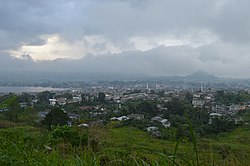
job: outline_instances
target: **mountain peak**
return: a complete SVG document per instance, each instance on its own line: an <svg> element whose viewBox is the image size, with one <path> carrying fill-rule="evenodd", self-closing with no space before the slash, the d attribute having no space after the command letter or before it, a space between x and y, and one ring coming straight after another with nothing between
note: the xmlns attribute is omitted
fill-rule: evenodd
<svg viewBox="0 0 250 166"><path fill-rule="evenodd" d="M190 79L203 80L212 80L217 79L217 77L213 75L207 73L207 72L202 71L199 71L195 72L191 74L186 76L186 77Z"/></svg>

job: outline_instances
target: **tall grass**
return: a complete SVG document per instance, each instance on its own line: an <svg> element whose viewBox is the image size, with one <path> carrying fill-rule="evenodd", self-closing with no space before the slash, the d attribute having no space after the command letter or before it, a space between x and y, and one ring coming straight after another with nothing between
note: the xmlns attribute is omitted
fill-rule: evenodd
<svg viewBox="0 0 250 166"><path fill-rule="evenodd" d="M190 139L188 144L186 138L181 138L177 140L173 148L172 152L164 152L160 153L154 152L158 156L157 158L148 156L138 147L139 152L134 149L138 142L132 142L133 146L129 146L120 153L118 151L106 150L110 146L117 148L111 142L97 151L93 151L89 145L83 146L73 146L66 142L53 143L53 136L50 132L40 131L40 129L29 127L19 127L4 129L0 129L0 165L52 165L74 165L85 166L89 165L94 166L98 165L117 166L123 165L136 166L162 166L160 165L169 166L183 166L181 165L193 166L210 165L208 166L221 165L249 165L249 158L244 159L244 155L249 156L249 152L247 149L239 154L235 153L233 147L225 144L224 146L213 144L210 146L204 148L208 153L204 153L199 149L202 148L198 145L198 141L193 128L188 118L187 117L187 122L189 125ZM217 152L221 152L223 154L218 154L214 152L214 148L217 148ZM50 152L44 145L53 148ZM155 141L163 141L151 138ZM124 130L123 133L126 134L127 130ZM220 156L225 155L224 159ZM124 144L120 145L124 147ZM186 149L183 149L184 145ZM136 141L136 139L132 140Z"/></svg>

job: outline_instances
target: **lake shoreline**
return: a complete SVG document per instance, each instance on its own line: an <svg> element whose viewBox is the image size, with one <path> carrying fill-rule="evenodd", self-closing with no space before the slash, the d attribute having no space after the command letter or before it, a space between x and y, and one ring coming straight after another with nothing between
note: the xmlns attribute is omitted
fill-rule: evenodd
<svg viewBox="0 0 250 166"><path fill-rule="evenodd" d="M45 91L61 91L68 90L68 88L58 88L48 87L44 87L28 86L0 86L0 94L17 93L25 93L23 92L32 93L37 93Z"/></svg>

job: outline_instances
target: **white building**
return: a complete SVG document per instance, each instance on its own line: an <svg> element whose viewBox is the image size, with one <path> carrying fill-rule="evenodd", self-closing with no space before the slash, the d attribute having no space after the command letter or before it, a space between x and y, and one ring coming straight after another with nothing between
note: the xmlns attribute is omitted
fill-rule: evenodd
<svg viewBox="0 0 250 166"><path fill-rule="evenodd" d="M57 102L57 100L55 99L49 99L50 104L51 106L55 106Z"/></svg>

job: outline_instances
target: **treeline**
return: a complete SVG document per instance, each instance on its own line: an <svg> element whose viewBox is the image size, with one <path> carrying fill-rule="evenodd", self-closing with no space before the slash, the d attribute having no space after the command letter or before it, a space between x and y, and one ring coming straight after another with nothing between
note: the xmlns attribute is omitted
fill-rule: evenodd
<svg viewBox="0 0 250 166"><path fill-rule="evenodd" d="M223 91L217 91L215 97L215 99L216 103L221 104L229 105L230 104L237 104L241 102L246 102L250 101L250 94L246 92L239 92L235 93Z"/></svg>

